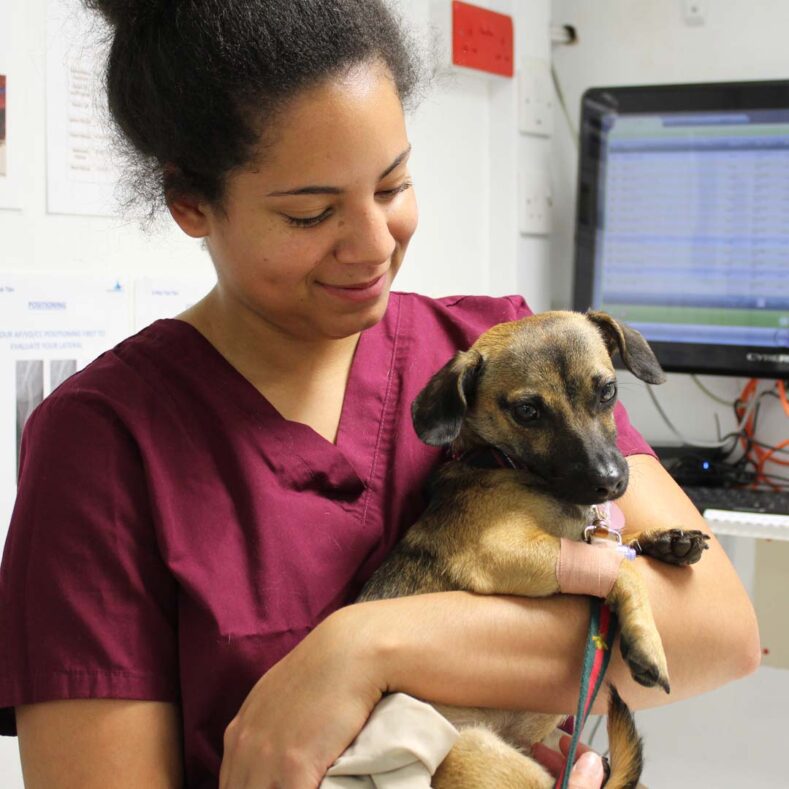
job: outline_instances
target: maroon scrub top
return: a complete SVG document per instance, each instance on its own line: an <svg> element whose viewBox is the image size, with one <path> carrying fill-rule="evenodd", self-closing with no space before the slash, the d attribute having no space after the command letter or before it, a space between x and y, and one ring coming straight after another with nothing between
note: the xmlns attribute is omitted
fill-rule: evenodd
<svg viewBox="0 0 789 789"><path fill-rule="evenodd" d="M350 374L335 445L306 426L287 420L188 323L162 319L106 353L57 389L30 417L24 435L18 494L0 572L0 733L15 734L14 705L58 699L95 698L149 699L178 703L182 709L186 785L196 788L217 786L224 730L257 680L330 613L354 600L362 585L423 508L422 488L442 453L419 442L411 425L410 404L421 388L457 349L466 349L488 326L530 314L522 298L457 297L437 300L393 292L384 320L361 335ZM651 452L620 407L617 412L620 448L626 454Z"/></svg>

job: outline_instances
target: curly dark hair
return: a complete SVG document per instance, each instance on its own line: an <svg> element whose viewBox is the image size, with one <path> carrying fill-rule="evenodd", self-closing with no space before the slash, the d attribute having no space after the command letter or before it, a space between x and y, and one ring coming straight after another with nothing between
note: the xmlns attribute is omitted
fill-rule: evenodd
<svg viewBox="0 0 789 789"><path fill-rule="evenodd" d="M408 107L425 75L419 55L403 25L385 0L82 0L87 7L100 11L114 28L107 65L106 86L110 111L129 165L127 169L131 203L143 203L152 217L166 202L181 195L194 195L221 210L228 174L255 159L278 110L299 91L359 64L380 60L388 67L403 105Z"/></svg>

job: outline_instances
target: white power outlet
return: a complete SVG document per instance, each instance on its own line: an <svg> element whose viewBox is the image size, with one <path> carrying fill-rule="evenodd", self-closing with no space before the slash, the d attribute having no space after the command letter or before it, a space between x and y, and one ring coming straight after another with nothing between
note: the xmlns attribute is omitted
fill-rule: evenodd
<svg viewBox="0 0 789 789"><path fill-rule="evenodd" d="M550 235L552 228L552 213L553 203L549 172L531 173L522 173L519 179L519 232L523 235Z"/></svg>
<svg viewBox="0 0 789 789"><path fill-rule="evenodd" d="M681 0L682 12L685 23L689 26L700 26L705 24L707 12L707 0Z"/></svg>
<svg viewBox="0 0 789 789"><path fill-rule="evenodd" d="M518 70L518 103L519 129L521 133L548 136L553 133L554 95L549 61L527 57L520 62Z"/></svg>

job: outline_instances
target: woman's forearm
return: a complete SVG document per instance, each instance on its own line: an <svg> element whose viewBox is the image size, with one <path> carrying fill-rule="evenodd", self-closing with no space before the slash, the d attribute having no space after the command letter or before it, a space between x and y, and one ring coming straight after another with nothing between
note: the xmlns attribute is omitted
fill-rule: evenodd
<svg viewBox="0 0 789 789"><path fill-rule="evenodd" d="M484 597L461 592L446 593L364 603L339 613L352 619L344 626L364 629L384 687L437 702L552 712L573 712L576 704L589 614L588 598L565 595L540 600L506 597ZM632 680L616 645L609 669L609 679L614 682L625 700L635 708L655 706L704 692L753 671L759 663L758 629L750 602L719 544L713 539L699 564L679 569L650 559L637 558L667 654L672 691L669 697L660 689L645 689ZM637 494L621 502L631 525L643 529L656 525L707 528L680 492L679 498L650 462L632 464L637 489L648 488L662 505L650 508ZM598 698L597 709L602 711L606 702Z"/></svg>
<svg viewBox="0 0 789 789"><path fill-rule="evenodd" d="M674 701L707 691L752 672L758 667L761 659L758 625L753 607L733 567L718 541L712 535L708 547L697 564L681 569L655 560L638 559L639 567L648 589L654 615L667 655L672 691L670 697L664 694L655 701L652 693L634 684L627 688L626 668L620 658L612 664L610 679L625 688L626 698L637 707ZM642 531L671 528L699 529L711 535L707 523L662 466L652 457L639 455L628 458L630 469L630 487L619 503L627 520L627 531Z"/></svg>

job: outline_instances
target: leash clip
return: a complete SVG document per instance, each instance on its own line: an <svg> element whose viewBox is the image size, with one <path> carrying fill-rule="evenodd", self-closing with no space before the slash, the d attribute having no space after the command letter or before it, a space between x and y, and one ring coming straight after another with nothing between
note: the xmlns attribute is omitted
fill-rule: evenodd
<svg viewBox="0 0 789 789"><path fill-rule="evenodd" d="M635 559L637 552L633 547L624 544L620 530L611 526L608 508L592 505L592 522L584 528L583 539L587 544L593 544L611 546L625 558L631 561Z"/></svg>
<svg viewBox="0 0 789 789"><path fill-rule="evenodd" d="M622 535L617 531L601 524L593 523L584 528L583 537L584 541L589 544L599 541L609 541L612 536L618 545L622 545ZM601 531L603 536L598 536Z"/></svg>
<svg viewBox="0 0 789 789"><path fill-rule="evenodd" d="M620 531L611 527L609 517L607 512L596 505L592 505L592 522L584 528L583 537L584 541L591 544L593 540L607 539L613 536L618 544L622 545L622 537ZM596 536L598 532L602 532L604 536L600 537Z"/></svg>

